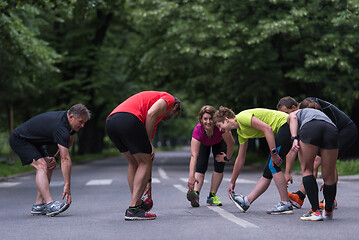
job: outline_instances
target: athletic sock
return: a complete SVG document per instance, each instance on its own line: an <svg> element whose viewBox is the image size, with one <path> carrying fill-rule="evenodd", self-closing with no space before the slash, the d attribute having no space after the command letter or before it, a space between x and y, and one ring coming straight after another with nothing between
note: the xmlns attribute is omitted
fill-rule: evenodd
<svg viewBox="0 0 359 240"><path fill-rule="evenodd" d="M215 193L214 192L210 192L209 195L210 198L215 196Z"/></svg>
<svg viewBox="0 0 359 240"><path fill-rule="evenodd" d="M324 184L323 189L323 193L325 200L325 211L328 212L332 212L337 189L337 184L329 185Z"/></svg>
<svg viewBox="0 0 359 240"><path fill-rule="evenodd" d="M244 197L244 202L246 206L250 206L250 202L248 201L247 197L248 196Z"/></svg>
<svg viewBox="0 0 359 240"><path fill-rule="evenodd" d="M307 193L307 195L312 207L312 211L314 212L319 209L318 189L318 186L315 178L313 175L309 175L302 178L303 179L302 181L304 186Z"/></svg>
<svg viewBox="0 0 359 240"><path fill-rule="evenodd" d="M299 196L300 200L304 200L306 196L299 190L295 193Z"/></svg>
<svg viewBox="0 0 359 240"><path fill-rule="evenodd" d="M133 207L129 206L130 211L131 210L137 210L139 208L139 204L138 206L131 206Z"/></svg>

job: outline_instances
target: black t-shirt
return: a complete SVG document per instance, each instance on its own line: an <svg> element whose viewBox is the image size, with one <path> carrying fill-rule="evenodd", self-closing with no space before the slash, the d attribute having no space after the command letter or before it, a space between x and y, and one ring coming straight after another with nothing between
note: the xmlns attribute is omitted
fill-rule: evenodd
<svg viewBox="0 0 359 240"><path fill-rule="evenodd" d="M64 147L69 148L70 135L73 135L77 133L70 127L67 117L67 111L57 111L53 112L48 112L40 114L30 119L18 127L14 131L14 135L18 137L26 140L36 145L40 145L59 144Z"/></svg>
<svg viewBox="0 0 359 240"><path fill-rule="evenodd" d="M354 122L343 112L337 108L337 107L330 103L321 99L313 97L308 97L308 99L311 99L319 104L320 107L322 112L324 112L333 122L337 127L339 131L347 126L349 124Z"/></svg>

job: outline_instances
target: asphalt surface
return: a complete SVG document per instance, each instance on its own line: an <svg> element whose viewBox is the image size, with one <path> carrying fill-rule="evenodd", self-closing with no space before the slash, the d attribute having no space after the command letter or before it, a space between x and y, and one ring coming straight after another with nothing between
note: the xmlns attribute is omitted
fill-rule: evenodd
<svg viewBox="0 0 359 240"><path fill-rule="evenodd" d="M228 164L225 168L225 177L217 194L223 203L222 207L207 206L206 200L209 190L211 174L213 170L211 158L206 176L206 180L200 196L200 208L192 208L186 198L188 171L188 166L190 155L188 148L183 151L163 152L156 153L156 157L153 168L153 183L152 187L154 206L151 212L157 214L157 219L150 221L124 221L124 213L128 206L130 195L126 177L127 161L124 157L116 157L105 159L101 159L83 164L73 166L72 173L72 192L73 202L68 210L55 217L37 216L30 216L30 210L36 196L35 175L31 174L14 176L0 181L0 239L182 239L318 239L358 239L359 176L348 176L339 178L337 199L339 208L334 212L334 219L330 221L316 222L301 221L300 216L307 212L311 205L306 198L302 209L295 209L294 214L274 216L264 212L279 202L279 195L273 182L268 190L253 203L246 213L241 213L230 200L226 193L231 175L233 164ZM253 189L261 174L261 169L245 166L237 181L236 192L246 195ZM54 200L59 200L62 195L63 185L61 172L59 167L54 173L50 187ZM289 186L289 191L296 191L300 184L301 175L294 175L294 184ZM318 185L323 181L318 178Z"/></svg>

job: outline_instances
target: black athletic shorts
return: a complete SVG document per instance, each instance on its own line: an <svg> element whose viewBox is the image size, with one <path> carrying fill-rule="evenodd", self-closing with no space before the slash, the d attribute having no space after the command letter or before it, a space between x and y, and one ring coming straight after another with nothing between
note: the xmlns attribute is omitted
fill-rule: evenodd
<svg viewBox="0 0 359 240"><path fill-rule="evenodd" d="M37 160L41 158L48 157L49 155L46 148L46 145L36 145L26 140L16 136L12 133L11 133L9 141L10 146L14 152L18 155L21 161L23 166L26 165L30 165L33 161L34 160L38 161Z"/></svg>
<svg viewBox="0 0 359 240"><path fill-rule="evenodd" d="M225 163L223 162L218 162L215 160L215 156L221 154L221 152L227 153L227 146L224 140L222 138L222 141L214 145L210 146L206 146L202 144L200 144L200 148L196 166L196 172L204 174L207 170L208 166L208 163L211 147L214 158L214 171L218 173L223 173Z"/></svg>
<svg viewBox="0 0 359 240"><path fill-rule="evenodd" d="M152 150L151 144L146 131L144 124L134 115L130 113L123 112L119 112L112 115L107 119L106 123L106 127L107 133L110 138L121 153L125 152L130 151L131 154L142 153L151 154Z"/></svg>
<svg viewBox="0 0 359 240"><path fill-rule="evenodd" d="M305 124L299 131L299 138L302 142L313 145L318 146L323 149L337 149L338 147L338 130L336 127L329 123L321 120L315 120L315 119Z"/></svg>
<svg viewBox="0 0 359 240"><path fill-rule="evenodd" d="M275 137L275 142L278 153L278 154L284 162L286 158L286 156L291 148L292 144L291 143L291 136L289 127L288 123L286 123L282 125L278 131L278 132ZM272 179L273 178L273 174L275 174L281 171L281 168L274 164L272 165L272 158L271 154L269 154L267 162L263 171L263 177L268 179Z"/></svg>

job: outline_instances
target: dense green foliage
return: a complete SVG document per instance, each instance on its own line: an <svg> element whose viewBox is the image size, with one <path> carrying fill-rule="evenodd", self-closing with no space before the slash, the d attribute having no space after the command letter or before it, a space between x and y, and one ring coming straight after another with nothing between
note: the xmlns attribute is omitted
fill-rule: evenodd
<svg viewBox="0 0 359 240"><path fill-rule="evenodd" d="M116 0L112 1L96 0L39 0L35 1L13 0L0 0L0 98L1 104L0 119L2 132L8 131L12 110L14 114L15 127L27 119L41 112L68 108L75 103L82 102L92 111L93 117L79 136L76 151L81 154L102 151L104 144L104 125L107 114L122 101L134 93L145 90L165 90L177 96L183 101L184 109L182 118L160 125L158 140L188 139L196 122L195 116L202 104L225 105L237 112L246 108L261 107L274 108L279 98L290 95L300 100L307 96L317 96L335 104L351 116L354 121L359 122L359 55L357 50L359 46L359 3L355 0L313 0L309 1L277 0L258 1L244 0L239 2L234 0L176 0Z"/></svg>

